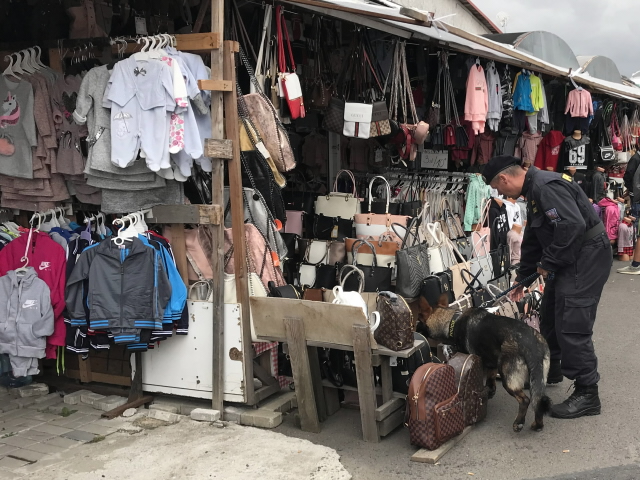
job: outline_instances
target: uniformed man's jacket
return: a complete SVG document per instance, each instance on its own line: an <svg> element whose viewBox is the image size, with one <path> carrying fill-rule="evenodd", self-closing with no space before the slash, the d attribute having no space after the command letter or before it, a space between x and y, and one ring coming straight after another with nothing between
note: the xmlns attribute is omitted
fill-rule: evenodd
<svg viewBox="0 0 640 480"><path fill-rule="evenodd" d="M556 272L575 263L583 243L583 238L586 232L601 222L587 196L569 175L540 170L532 166L527 172L522 193L527 198L528 210L528 221L522 246L521 267L519 271L519 277L523 278L535 272L539 261L545 270Z"/></svg>

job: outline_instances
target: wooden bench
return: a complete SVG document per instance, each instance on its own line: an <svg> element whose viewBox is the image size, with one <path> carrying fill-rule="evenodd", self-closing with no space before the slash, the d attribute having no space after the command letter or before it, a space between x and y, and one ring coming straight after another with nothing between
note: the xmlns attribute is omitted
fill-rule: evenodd
<svg viewBox="0 0 640 480"><path fill-rule="evenodd" d="M329 381L322 382L317 347L354 351L359 404L364 441L377 442L403 422L404 395L393 393L390 357L408 357L422 346L423 341L415 341L412 348L398 352L377 345L370 330L368 321L361 308L321 302L275 298L264 298L252 297L250 301L254 328L257 337L263 340L287 342L289 349L302 431L320 432L320 422L337 409L337 392ZM377 393L374 383L373 366L381 366L381 388L382 404L377 406Z"/></svg>

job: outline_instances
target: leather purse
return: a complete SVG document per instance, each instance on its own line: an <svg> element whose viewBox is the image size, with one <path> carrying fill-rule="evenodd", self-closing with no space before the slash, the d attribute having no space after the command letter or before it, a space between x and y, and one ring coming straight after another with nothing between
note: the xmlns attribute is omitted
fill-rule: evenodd
<svg viewBox="0 0 640 480"><path fill-rule="evenodd" d="M305 117L305 110L300 80L296 73L296 67L285 19L284 19L282 6L276 6L278 50L279 81L291 115L291 120ZM289 71L285 51L285 43L289 56L289 61L291 65L291 72Z"/></svg>
<svg viewBox="0 0 640 480"><path fill-rule="evenodd" d="M286 210L286 215L287 219L285 224L283 228L283 233L292 233L297 235L302 236L303 226L303 220L305 213L304 211Z"/></svg>
<svg viewBox="0 0 640 480"><path fill-rule="evenodd" d="M381 100L373 102L372 107L371 127L369 137L371 138L390 135L392 131L389 117L389 113L386 102L387 101Z"/></svg>
<svg viewBox="0 0 640 480"><path fill-rule="evenodd" d="M493 268L491 256L486 248L485 237L480 237L474 247L474 252L477 254L470 260L470 270L473 276L477 278L481 285L485 285L495 277L493 270ZM478 245L482 245L482 249L478 249Z"/></svg>
<svg viewBox="0 0 640 480"><path fill-rule="evenodd" d="M314 239L315 238L323 240L343 240L352 236L353 228L353 220L337 217L327 217L321 214L316 214L314 217L314 221L312 231Z"/></svg>
<svg viewBox="0 0 640 480"><path fill-rule="evenodd" d="M323 123L323 127L328 131L342 135L344 128L344 119L345 101L339 98L332 97L329 102L328 108L324 116Z"/></svg>
<svg viewBox="0 0 640 480"><path fill-rule="evenodd" d="M344 118L343 135L347 137L364 139L368 139L371 131L372 104L357 103L351 102L346 102L344 109Z"/></svg>
<svg viewBox="0 0 640 480"><path fill-rule="evenodd" d="M431 305L437 305L439 299L441 295L446 294L447 296L447 303L450 304L454 302L452 278L448 272L440 272L440 273L428 276L423 280L420 291L420 295Z"/></svg>
<svg viewBox="0 0 640 480"><path fill-rule="evenodd" d="M337 263L345 263L346 254L344 241L320 240L315 240L299 239L299 247L301 256L304 262L315 265L323 264L334 265Z"/></svg>
<svg viewBox="0 0 640 480"><path fill-rule="evenodd" d="M465 426L464 414L461 401L458 394L455 379L455 370L451 365L428 363L418 368L410 381L405 412L405 425L409 427L410 443L421 448L434 450L463 431Z"/></svg>
<svg viewBox="0 0 640 480"><path fill-rule="evenodd" d="M389 213L393 215L397 215L400 214L400 204L390 202L391 190L390 185L384 176L374 176L369 183L368 194L369 200L362 208L362 213L367 213L384 214ZM385 194L385 198L374 199L373 188L376 180L382 180L385 184L386 191Z"/></svg>
<svg viewBox="0 0 640 480"><path fill-rule="evenodd" d="M476 225L471 235L472 253L472 257L476 257L479 251L486 252L490 251L490 228L488 224L489 220L489 212L491 203L491 199L487 199L484 204L482 210L482 214L480 220ZM479 250L481 246L483 250Z"/></svg>
<svg viewBox="0 0 640 480"><path fill-rule="evenodd" d="M412 347L414 343L415 322L411 311L407 303L402 296L387 291L383 291L378 294L377 305L377 310L380 315L380 323L378 327L374 332L374 338L378 344L394 351L404 350Z"/></svg>
<svg viewBox="0 0 640 480"><path fill-rule="evenodd" d="M419 296L424 279L430 275L428 247L425 243L420 243L416 235L412 232L414 224L419 219L415 218L409 227L401 247L396 253L397 276L396 283L396 292L406 298L415 298ZM408 239L411 235L414 240L410 247L408 243Z"/></svg>
<svg viewBox="0 0 640 480"><path fill-rule="evenodd" d="M470 295L471 297L473 306L477 308L485 302L491 302L494 297L479 281L477 277L467 270L462 270L462 279L467 284L467 288L465 290L465 295Z"/></svg>
<svg viewBox="0 0 640 480"><path fill-rule="evenodd" d="M315 265L303 263L299 265L298 284L300 287L307 288L312 288L316 289L321 288L331 289L338 284L338 273L341 266L340 264L330 265Z"/></svg>
<svg viewBox="0 0 640 480"><path fill-rule="evenodd" d="M376 249L375 253L377 261L380 265L389 267L395 270L396 266L396 253L400 247L395 241L378 241L376 242L372 242ZM360 246L358 252L358 263L365 265L373 265L374 258L374 251L373 253L366 244ZM353 260L352 248L355 243L359 241L358 239L349 238L345 240L345 249L347 253L347 262L351 264Z"/></svg>
<svg viewBox="0 0 640 480"><path fill-rule="evenodd" d="M466 285L462 278L462 270L470 270L470 262L465 259L459 251L453 241L447 239L445 247L450 261L448 262L448 270L451 274L453 292L456 299L463 295L466 289Z"/></svg>
<svg viewBox="0 0 640 480"><path fill-rule="evenodd" d="M366 292L378 292L391 289L392 268L378 265L375 248L369 241L361 240L352 245L351 253L353 258L352 265L354 265L363 272L365 281L363 291ZM363 245L367 245L373 253L373 265L364 265L358 262L358 249ZM347 291L357 290L357 279L350 277L344 284L344 289Z"/></svg>
<svg viewBox="0 0 640 480"><path fill-rule="evenodd" d="M509 271L511 264L509 247L506 245L499 245L498 247L490 252L493 274L493 278L498 278L504 276Z"/></svg>
<svg viewBox="0 0 640 480"><path fill-rule="evenodd" d="M301 293L298 288L293 285L276 286L274 282L268 282L269 295L270 297L285 298L294 299L298 299L302 298Z"/></svg>
<svg viewBox="0 0 640 480"><path fill-rule="evenodd" d="M241 158L243 187L250 188L259 191L267 205L270 212L273 217L279 220L284 224L286 221L286 213L280 187L277 186L272 171L262 155L257 150L241 152L240 157Z"/></svg>
<svg viewBox="0 0 640 480"><path fill-rule="evenodd" d="M488 391L484 388L483 367L481 358L476 355L470 355L458 352L451 357L447 363L453 367L455 371L455 379L458 390L458 396L462 402L462 406L465 426L473 425L484 419L487 415L488 395Z"/></svg>
<svg viewBox="0 0 640 480"><path fill-rule="evenodd" d="M330 217L338 217L351 220L357 214L361 212L360 200L357 196L356 182L352 172L348 170L339 170L334 181L333 191L323 196L318 197L315 204L315 213ZM347 174L350 178L353 186L351 193L346 193L338 192L338 179L342 174Z"/></svg>

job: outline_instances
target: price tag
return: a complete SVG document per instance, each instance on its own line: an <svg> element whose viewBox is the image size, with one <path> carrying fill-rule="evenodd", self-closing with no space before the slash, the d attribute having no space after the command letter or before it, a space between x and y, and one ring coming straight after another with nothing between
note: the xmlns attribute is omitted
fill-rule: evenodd
<svg viewBox="0 0 640 480"><path fill-rule="evenodd" d="M264 142L259 142L255 144L256 148L263 156L266 159L270 158L270 156L269 152L263 143Z"/></svg>
<svg viewBox="0 0 640 480"><path fill-rule="evenodd" d="M338 238L338 226L336 225L335 224L332 230L331 237L331 238L336 239Z"/></svg>
<svg viewBox="0 0 640 480"><path fill-rule="evenodd" d="M421 157L421 167L429 169L439 169L446 170L448 167L448 152L444 151L424 150Z"/></svg>
<svg viewBox="0 0 640 480"><path fill-rule="evenodd" d="M394 356L390 356L389 358L390 366L393 367L397 366L398 362L398 357Z"/></svg>
<svg viewBox="0 0 640 480"><path fill-rule="evenodd" d="M146 20L144 17L135 17L135 26L136 34L141 35L147 35L148 33L147 29Z"/></svg>

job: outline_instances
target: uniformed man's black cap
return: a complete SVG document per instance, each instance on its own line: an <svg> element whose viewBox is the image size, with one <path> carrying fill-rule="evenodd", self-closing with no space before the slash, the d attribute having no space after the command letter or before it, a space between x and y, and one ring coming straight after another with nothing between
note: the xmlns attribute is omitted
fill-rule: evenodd
<svg viewBox="0 0 640 480"><path fill-rule="evenodd" d="M488 186L494 178L498 174L504 170L514 165L522 165L522 159L513 156L505 155L492 157L484 168L483 173L483 179Z"/></svg>

